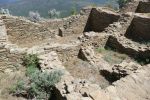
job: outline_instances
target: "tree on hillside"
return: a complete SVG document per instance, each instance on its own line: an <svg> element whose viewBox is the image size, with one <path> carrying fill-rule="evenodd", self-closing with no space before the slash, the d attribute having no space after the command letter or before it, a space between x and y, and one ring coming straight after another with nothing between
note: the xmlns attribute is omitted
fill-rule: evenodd
<svg viewBox="0 0 150 100"><path fill-rule="evenodd" d="M122 8L125 4L129 2L131 0L117 0L118 5L119 3L119 8Z"/></svg>
<svg viewBox="0 0 150 100"><path fill-rule="evenodd" d="M8 9L1 8L0 10L0 14L5 14L10 15L10 13Z"/></svg>
<svg viewBox="0 0 150 100"><path fill-rule="evenodd" d="M77 13L77 1L79 0L73 0L73 5L70 11L71 16L72 15L76 15Z"/></svg>
<svg viewBox="0 0 150 100"><path fill-rule="evenodd" d="M121 8L126 4L132 0L107 0L106 5L107 6L111 8L117 9ZM119 8L117 8L116 2L118 4Z"/></svg>
<svg viewBox="0 0 150 100"><path fill-rule="evenodd" d="M59 18L60 16L60 11L55 10L57 9L53 9L51 10L50 11L49 9L48 14L51 19L55 18Z"/></svg>
<svg viewBox="0 0 150 100"><path fill-rule="evenodd" d="M29 19L34 22L37 22L41 20L40 14L36 11L37 12L30 11L29 14Z"/></svg>

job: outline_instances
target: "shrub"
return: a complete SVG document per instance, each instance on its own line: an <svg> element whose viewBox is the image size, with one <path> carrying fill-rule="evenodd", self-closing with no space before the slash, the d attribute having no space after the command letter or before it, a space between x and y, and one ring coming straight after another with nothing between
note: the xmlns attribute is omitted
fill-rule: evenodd
<svg viewBox="0 0 150 100"><path fill-rule="evenodd" d="M60 72L62 71L55 71L50 73L46 72L42 72L38 70L37 70L29 76L28 83L24 84L26 83L22 81L18 82L17 83L13 88L12 87L10 93L14 93L12 94L20 96L25 96L26 98L31 99L35 98L39 100L48 100L51 96L51 92L56 83L58 83L60 81L62 73Z"/></svg>
<svg viewBox="0 0 150 100"><path fill-rule="evenodd" d="M60 16L60 12L55 9L51 9L53 10L49 10L48 13L49 17L52 18L59 18Z"/></svg>
<svg viewBox="0 0 150 100"><path fill-rule="evenodd" d="M25 87L24 88L25 82L20 80L14 85L14 86L10 88L10 93L12 93L14 95L22 95L23 91L24 91Z"/></svg>
<svg viewBox="0 0 150 100"><path fill-rule="evenodd" d="M25 55L23 59L23 63L27 68L26 72L27 76L29 76L37 70L39 69L39 60L36 54L27 54L29 55Z"/></svg>
<svg viewBox="0 0 150 100"><path fill-rule="evenodd" d="M31 76L32 74L38 70L40 70L36 67L31 66L26 69L26 74L27 76Z"/></svg>
<svg viewBox="0 0 150 100"><path fill-rule="evenodd" d="M36 11L37 12L30 11L29 14L29 19L34 22L37 22L41 20L40 14Z"/></svg>
<svg viewBox="0 0 150 100"><path fill-rule="evenodd" d="M46 72L42 73L38 71L35 72L35 74L34 72L30 78L30 82L31 81L30 87L28 91L29 92L31 96L36 97L39 99L41 99L48 100L46 99L50 98L51 94L51 92L56 83L58 83L60 81L62 73L59 71L55 71L50 73Z"/></svg>
<svg viewBox="0 0 150 100"><path fill-rule="evenodd" d="M48 100L51 96L51 92L56 83L58 83L60 81L62 74L62 72L57 70L52 72L41 72L38 68L39 64L39 60L36 54L30 54L25 56L24 55L23 63L24 61L24 65L27 67L26 74L27 72L26 83L25 81L17 82L17 84L12 87L10 93L11 93L18 96L23 96L27 98L28 99L46 100Z"/></svg>

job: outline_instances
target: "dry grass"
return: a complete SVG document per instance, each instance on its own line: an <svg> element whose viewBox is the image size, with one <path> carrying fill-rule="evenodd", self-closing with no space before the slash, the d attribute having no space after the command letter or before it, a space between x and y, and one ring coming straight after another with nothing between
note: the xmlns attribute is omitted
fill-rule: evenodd
<svg viewBox="0 0 150 100"><path fill-rule="evenodd" d="M116 52L108 48L109 49L106 49L102 47L101 48L97 48L96 51L97 52L102 54L103 55L103 59L109 63L109 64L113 65L114 64L118 64L122 62L124 60L130 57L127 56L127 55Z"/></svg>

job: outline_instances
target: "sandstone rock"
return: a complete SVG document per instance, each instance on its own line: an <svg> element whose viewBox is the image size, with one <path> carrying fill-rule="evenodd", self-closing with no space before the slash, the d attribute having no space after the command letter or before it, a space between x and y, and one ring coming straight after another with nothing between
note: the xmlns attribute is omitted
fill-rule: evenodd
<svg viewBox="0 0 150 100"><path fill-rule="evenodd" d="M89 97L82 97L81 100L93 100Z"/></svg>
<svg viewBox="0 0 150 100"><path fill-rule="evenodd" d="M79 92L83 95L86 96L90 96L90 93L96 91L100 91L100 87L98 85L94 84L88 84L88 85L81 88Z"/></svg>
<svg viewBox="0 0 150 100"><path fill-rule="evenodd" d="M90 93L90 97L94 100L110 100L109 96L107 94L102 91L98 91L100 90L96 91Z"/></svg>
<svg viewBox="0 0 150 100"><path fill-rule="evenodd" d="M79 52L78 57L86 61L88 61L92 64L94 64L95 54L93 48L90 46L86 47L82 47Z"/></svg>
<svg viewBox="0 0 150 100"><path fill-rule="evenodd" d="M77 93L73 93L71 94L67 94L66 96L66 100L81 100L81 95Z"/></svg>

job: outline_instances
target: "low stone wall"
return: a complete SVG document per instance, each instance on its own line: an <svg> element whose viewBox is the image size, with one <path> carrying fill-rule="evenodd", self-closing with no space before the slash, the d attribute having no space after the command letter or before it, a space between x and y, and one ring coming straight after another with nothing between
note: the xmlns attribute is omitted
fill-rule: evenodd
<svg viewBox="0 0 150 100"><path fill-rule="evenodd" d="M78 43L80 44L59 44L45 45L35 47L31 48L27 51L27 53L32 54L32 53L35 54L41 54L39 55L44 54L46 54L52 51L58 52L57 53L61 61L64 63L70 59L74 59L72 58L77 57L81 46L80 45L82 44Z"/></svg>
<svg viewBox="0 0 150 100"><path fill-rule="evenodd" d="M51 20L47 19L38 23L40 24L44 27L52 30L58 29L59 27L63 27L64 24L64 20L62 19L49 19Z"/></svg>
<svg viewBox="0 0 150 100"><path fill-rule="evenodd" d="M150 57L150 48L143 45L139 46L138 46L134 43L131 42L131 41L124 38L125 39L121 39L124 41L121 41L114 36L110 36L106 44L106 46L110 47L118 52L124 53L138 60L139 59L149 59Z"/></svg>
<svg viewBox="0 0 150 100"><path fill-rule="evenodd" d="M108 39L109 35L109 34L104 33L106 32L102 33L90 32L84 32L86 33L82 33L84 34L80 36L79 39L82 43L83 46L87 46L88 44L88 46L99 47L104 47Z"/></svg>

